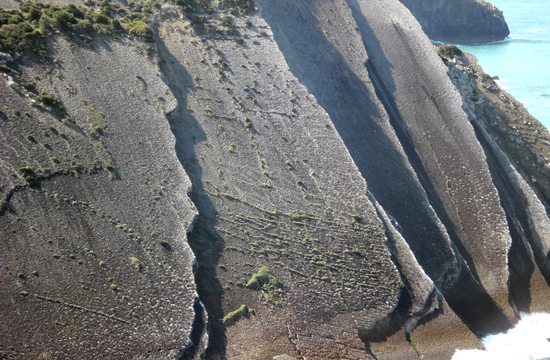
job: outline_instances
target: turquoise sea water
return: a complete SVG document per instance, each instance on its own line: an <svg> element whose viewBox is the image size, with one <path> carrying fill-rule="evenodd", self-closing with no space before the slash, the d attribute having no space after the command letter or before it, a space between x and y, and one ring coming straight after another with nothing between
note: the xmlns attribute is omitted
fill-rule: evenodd
<svg viewBox="0 0 550 360"><path fill-rule="evenodd" d="M499 84L517 99L523 103L532 115L539 119L546 127L550 129L550 0L491 0L490 2L502 10L511 32L509 39L499 43L485 45L461 46L463 50L474 53L487 74L499 76Z"/></svg>

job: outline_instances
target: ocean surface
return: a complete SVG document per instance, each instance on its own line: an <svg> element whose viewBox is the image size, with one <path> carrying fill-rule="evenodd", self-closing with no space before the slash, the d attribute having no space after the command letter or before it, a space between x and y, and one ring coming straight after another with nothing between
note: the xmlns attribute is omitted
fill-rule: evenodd
<svg viewBox="0 0 550 360"><path fill-rule="evenodd" d="M499 85L524 104L530 113L541 121L546 127L550 129L550 0L489 0L503 12L511 32L509 39L499 43L483 45L467 46L461 46L462 49L475 55L486 72L491 75L500 77Z"/></svg>

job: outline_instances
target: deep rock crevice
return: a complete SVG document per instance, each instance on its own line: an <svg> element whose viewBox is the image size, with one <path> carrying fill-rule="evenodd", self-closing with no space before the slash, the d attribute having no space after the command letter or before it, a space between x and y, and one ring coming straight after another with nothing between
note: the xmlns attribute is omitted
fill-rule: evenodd
<svg viewBox="0 0 550 360"><path fill-rule="evenodd" d="M397 332L402 330L407 341L418 355L420 355L411 343L411 335L417 325L425 323L441 314L443 310L443 296L421 269L414 255L395 225L398 225L382 208L372 193L368 193L368 197L374 205L377 213L384 227L387 239L387 243L392 259L400 274L403 286L399 302L395 310L385 319L376 324L374 328L367 331L360 331L360 336L369 350L371 341L380 342Z"/></svg>
<svg viewBox="0 0 550 360"><path fill-rule="evenodd" d="M200 358L204 349L204 335L206 330L207 318L205 310L200 298L197 297L194 302L193 306L194 314L194 319L189 337L190 343L185 346L176 357L179 360L191 360Z"/></svg>
<svg viewBox="0 0 550 360"><path fill-rule="evenodd" d="M220 356L224 357L226 344L225 329L222 323L223 311L221 302L223 290L216 276L216 270L218 262L224 247L223 239L214 228L216 211L210 201L203 188L201 170L196 160L194 145L200 137L200 126L190 113L186 111L187 93L193 86L193 82L185 69L171 54L161 38L157 34L156 43L159 66L164 79L177 101L177 108L167 115L170 127L174 135L176 155L189 178L192 185L189 197L197 209L198 215L192 229L187 234L188 243L197 259L194 268L195 281L199 298L194 305L196 321L192 330L192 345L181 354L181 360L191 359L196 356L205 356L209 358ZM208 339L205 349L201 349L199 345L206 335ZM154 31L158 34L159 29L157 24Z"/></svg>

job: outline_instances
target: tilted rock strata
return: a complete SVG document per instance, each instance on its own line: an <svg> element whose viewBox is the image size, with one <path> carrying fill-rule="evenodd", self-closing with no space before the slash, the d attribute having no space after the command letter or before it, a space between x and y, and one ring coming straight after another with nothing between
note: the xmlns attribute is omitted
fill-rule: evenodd
<svg viewBox="0 0 550 360"><path fill-rule="evenodd" d="M320 359L449 358L457 347L480 347L477 337L509 327L519 311L546 310L548 267L547 133L522 117L522 109L474 65L443 63L409 11L398 1L331 0L231 1L195 1L159 7L151 19L152 41L149 45L121 35L115 38L95 36L90 44L74 43L60 35L48 39L53 62L23 63L18 74L2 74L1 131L2 253L0 318L9 326L1 329L0 352L18 358L75 354L82 358L133 356L140 358ZM34 79L37 90L26 90L24 80Z"/></svg>
<svg viewBox="0 0 550 360"><path fill-rule="evenodd" d="M550 278L548 256L550 249L550 222L548 218L548 188L550 177L548 158L550 147L548 130L537 120L531 116L521 104L499 87L492 77L483 72L473 55L465 54L444 59L449 67L449 75L460 91L464 100L464 106L489 157L492 175L499 189L501 200L507 215L514 244L509 255L511 274L512 292L517 307L522 311L534 310L544 306L547 295L547 283ZM530 297L526 288L530 283L533 290Z"/></svg>
<svg viewBox="0 0 550 360"><path fill-rule="evenodd" d="M426 176L423 186L429 193L438 215L446 226L454 243L466 261L473 276L505 312L509 315L506 292L500 293L507 285L507 251L511 242L508 232L506 220L488 170L485 155L461 106L461 97L448 78L445 67L438 60L428 39L423 35L413 19L406 16L407 12L399 3L373 2L356 2L352 7L355 11L369 57L367 66L379 95L385 99L386 107L395 127L401 131L402 143L410 142L413 148L409 152L409 158L418 159L414 165L417 173Z"/></svg>
<svg viewBox="0 0 550 360"><path fill-rule="evenodd" d="M193 307L196 293L192 271L193 255L186 241L186 235L196 215L196 209L186 196L190 183L173 151L174 141L164 114L176 105L168 89L158 76L154 65L130 42L99 42L94 50L75 46L60 38L52 43L59 67L37 66L25 69L29 78L38 79L37 88L61 99L74 122L54 117L42 106L33 107L16 86L1 78L2 191L10 193L9 204L0 218L1 307L0 354L9 358L60 358L73 355L78 358L164 357L175 356L187 346L195 314ZM24 165L34 170L38 180L27 186L17 170ZM55 172L66 164L77 173ZM99 126L102 135L98 137L93 126ZM109 162L109 170L102 170L103 162ZM51 169L47 177L38 175Z"/></svg>

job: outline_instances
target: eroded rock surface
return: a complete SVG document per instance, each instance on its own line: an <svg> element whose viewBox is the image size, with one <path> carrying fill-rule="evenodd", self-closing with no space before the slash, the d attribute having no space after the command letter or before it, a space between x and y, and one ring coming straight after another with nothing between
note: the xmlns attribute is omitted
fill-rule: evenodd
<svg viewBox="0 0 550 360"><path fill-rule="evenodd" d="M58 37L52 44L58 66L43 65L24 68L25 76L36 80L36 88L61 100L66 110L61 115L34 101L33 96L6 75L1 78L1 177L3 198L7 199L0 218L1 307L0 354L9 358L62 358L74 356L78 358L163 357L175 356L188 345L195 313L193 309L196 293L192 270L193 255L187 243L186 235L196 215L196 209L186 196L190 183L174 153L174 141L164 114L175 106L175 101L169 90L159 77L155 65L137 49L137 44L129 41L113 42L98 41L92 49L76 46Z"/></svg>

